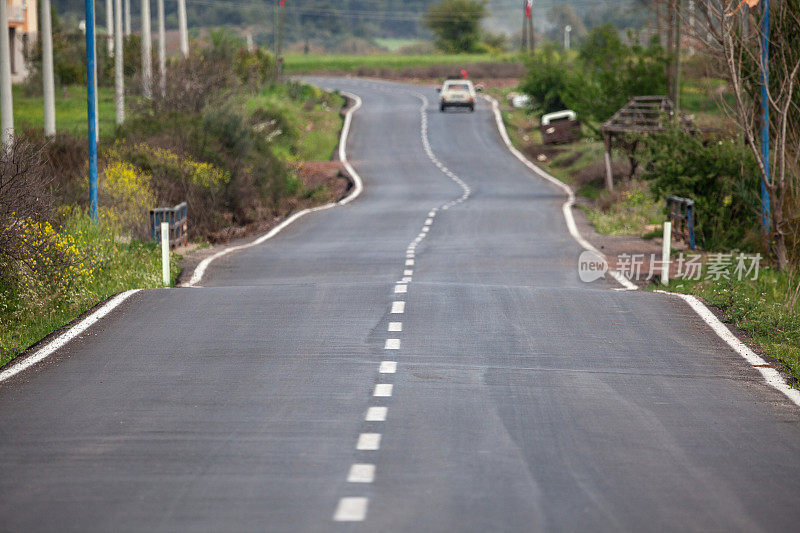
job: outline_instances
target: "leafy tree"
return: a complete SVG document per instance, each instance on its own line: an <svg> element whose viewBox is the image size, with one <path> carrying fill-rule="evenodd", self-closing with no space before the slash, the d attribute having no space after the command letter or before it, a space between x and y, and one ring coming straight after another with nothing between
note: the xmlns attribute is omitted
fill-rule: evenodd
<svg viewBox="0 0 800 533"><path fill-rule="evenodd" d="M531 110L539 115L562 110L566 108L562 98L567 88L567 80L571 66L562 54L557 51L552 43L545 43L534 57L528 60L528 73L520 85L520 90L531 96Z"/></svg>
<svg viewBox="0 0 800 533"><path fill-rule="evenodd" d="M592 29L582 43L577 58L574 62L550 49L545 48L531 59L528 66L529 72L521 88L535 100L534 109L547 113L559 104L572 109L592 127L608 119L633 96L665 94L666 90L665 66L667 59L665 52L654 40L646 48L634 40L633 44L623 44L616 29L610 25L604 25Z"/></svg>
<svg viewBox="0 0 800 533"><path fill-rule="evenodd" d="M484 3L477 0L443 0L442 2L430 8L424 17L424 24L435 34L437 47L448 53L464 53L473 52L478 49L481 37L480 26L482 20L486 15Z"/></svg>
<svg viewBox="0 0 800 533"><path fill-rule="evenodd" d="M578 58L578 66L570 72L566 82L567 87L562 96L565 103L585 118L590 118L597 122L602 122L608 119L633 96L666 94L666 65L668 60L665 52L654 39L648 46L642 46L630 35L633 44L623 44L615 27L607 24L592 29L581 45Z"/></svg>

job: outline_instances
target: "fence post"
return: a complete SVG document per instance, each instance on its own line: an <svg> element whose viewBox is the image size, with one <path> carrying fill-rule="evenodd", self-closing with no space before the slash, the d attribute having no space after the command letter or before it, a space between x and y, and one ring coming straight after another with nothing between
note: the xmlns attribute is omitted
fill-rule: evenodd
<svg viewBox="0 0 800 533"><path fill-rule="evenodd" d="M161 222L161 239L162 261L162 274L164 286L170 286L170 255L169 257L170 249L169 224L168 222Z"/></svg>
<svg viewBox="0 0 800 533"><path fill-rule="evenodd" d="M669 272L671 248L671 241L672 225L670 221L664 222L662 253L662 263L661 282L663 285L667 285L669 281Z"/></svg>

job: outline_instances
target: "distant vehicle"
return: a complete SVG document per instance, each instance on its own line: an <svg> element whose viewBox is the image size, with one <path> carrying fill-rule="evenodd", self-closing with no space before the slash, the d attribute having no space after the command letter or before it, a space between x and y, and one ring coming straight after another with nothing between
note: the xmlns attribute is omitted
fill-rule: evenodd
<svg viewBox="0 0 800 533"><path fill-rule="evenodd" d="M458 80L448 79L439 90L440 94L440 111L444 112L449 107L467 107L470 111L474 111L476 98L476 91L471 81L462 79Z"/></svg>

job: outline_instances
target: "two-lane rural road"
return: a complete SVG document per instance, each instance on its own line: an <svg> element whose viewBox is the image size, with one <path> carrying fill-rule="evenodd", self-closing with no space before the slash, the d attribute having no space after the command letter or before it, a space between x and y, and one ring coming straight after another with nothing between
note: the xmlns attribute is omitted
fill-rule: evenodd
<svg viewBox="0 0 800 533"><path fill-rule="evenodd" d="M475 112L439 113L433 89L373 81L327 79L316 82L360 95L364 106L354 114L347 152L364 181L364 191L353 203L304 216L265 243L221 258L210 265L199 287L138 292L93 327L46 360L0 384L0 529L15 531L398 531L443 532L498 531L794 530L800 521L800 409L770 387L680 299L646 292L616 291L614 281L580 282L577 273L579 246L568 232L561 210L562 192L530 172L502 143L490 108L482 101Z"/></svg>

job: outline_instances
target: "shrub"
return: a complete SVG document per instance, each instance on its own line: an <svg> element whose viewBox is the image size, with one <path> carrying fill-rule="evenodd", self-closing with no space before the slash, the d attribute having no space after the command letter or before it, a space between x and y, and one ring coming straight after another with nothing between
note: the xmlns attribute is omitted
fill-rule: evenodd
<svg viewBox="0 0 800 533"><path fill-rule="evenodd" d="M100 204L104 207L110 222L115 225L123 232L140 239L147 238L149 233L149 209L156 207L156 200L151 187L151 176L138 169L128 162L119 159L117 154L112 152L112 156L106 165L99 183Z"/></svg>
<svg viewBox="0 0 800 533"><path fill-rule="evenodd" d="M226 208L225 189L231 179L230 174L209 163L197 161L187 155L180 155L169 150L140 143L125 150L125 157L151 176L151 182L159 206L172 206L187 200L191 222L189 229L191 236L203 236L221 229L224 222L222 214Z"/></svg>
<svg viewBox="0 0 800 533"><path fill-rule="evenodd" d="M566 107L562 99L567 87L567 80L571 66L566 58L561 53L557 51L552 43L547 43L540 48L538 53L533 56L527 61L528 71L526 76L520 85L520 90L531 96L531 110L540 116L544 114L565 109Z"/></svg>
<svg viewBox="0 0 800 533"><path fill-rule="evenodd" d="M660 198L675 195L695 200L697 213L696 234L698 245L708 250L755 249L758 245L758 238L760 209L758 169L750 151L734 139L712 138L705 141L674 126L663 134L641 137L644 168L643 178L650 181L652 189Z"/></svg>
<svg viewBox="0 0 800 533"><path fill-rule="evenodd" d="M628 35L633 44L623 44L616 29L608 24L594 28L582 43L577 59L572 61L564 54L557 53L552 45L546 46L529 60L527 76L521 87L534 100L534 110L541 113L566 108L574 110L591 128L607 119L634 96L663 94L666 90L666 70L667 59L664 51L654 39L646 47L639 44L635 34Z"/></svg>

